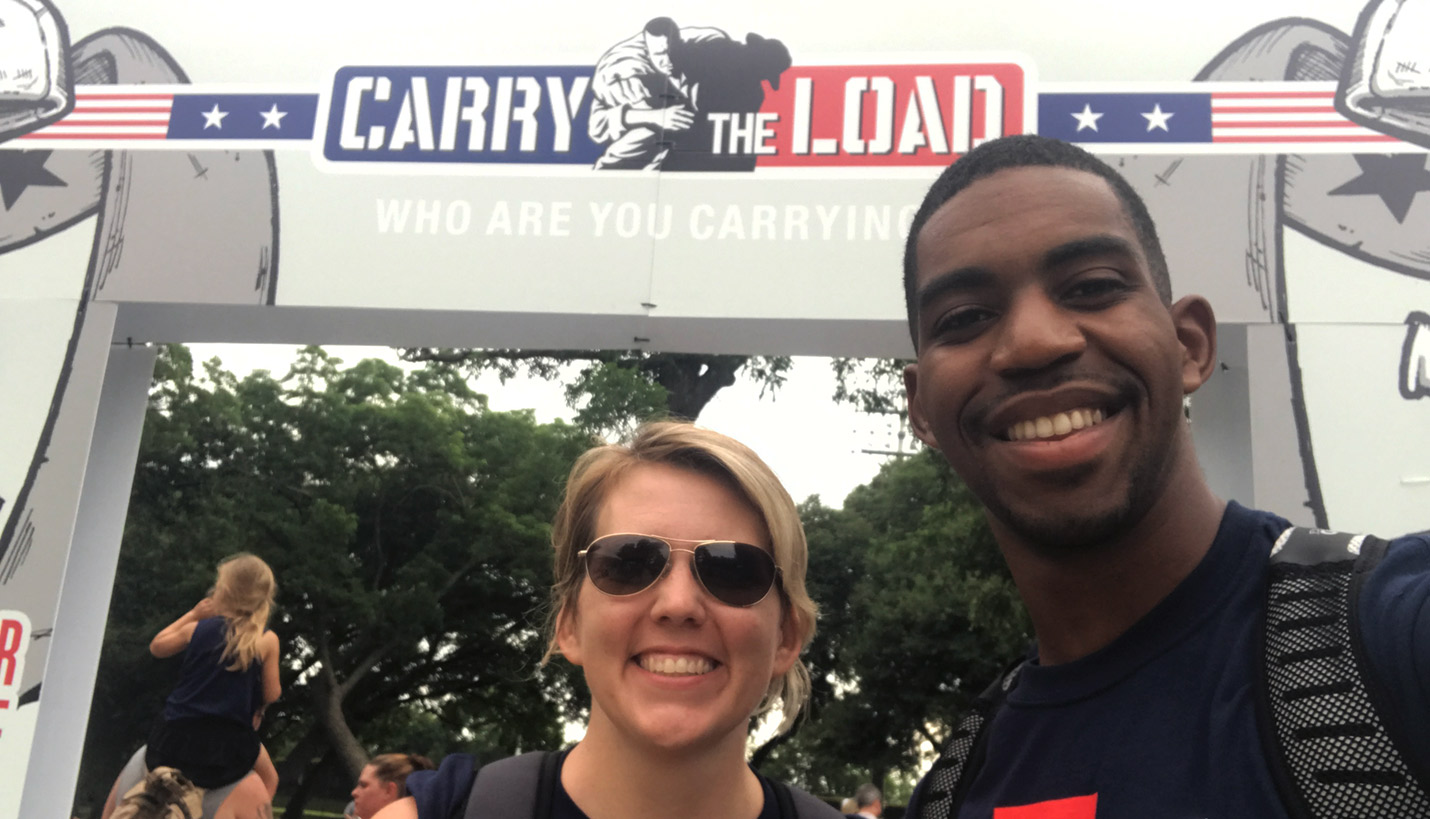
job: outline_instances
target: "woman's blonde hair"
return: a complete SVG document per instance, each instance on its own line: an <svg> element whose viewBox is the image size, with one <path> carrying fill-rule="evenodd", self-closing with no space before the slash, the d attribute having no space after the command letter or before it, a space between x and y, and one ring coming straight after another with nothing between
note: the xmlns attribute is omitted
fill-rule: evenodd
<svg viewBox="0 0 1430 819"><path fill-rule="evenodd" d="M401 798L409 795L406 785L406 780L411 773L417 770L434 770L435 766L430 759L422 755L402 753L388 753L375 756L369 764L373 768L374 774L380 781L396 783L397 787L397 797Z"/></svg>
<svg viewBox="0 0 1430 819"><path fill-rule="evenodd" d="M238 553L220 562L212 595L216 608L227 619L226 644L220 662L231 661L227 668L235 671L246 670L259 654L259 641L265 630L276 592L276 582L271 568L261 559L249 553Z"/></svg>
<svg viewBox="0 0 1430 819"><path fill-rule="evenodd" d="M815 632L816 606L806 591L807 544L794 502L767 464L746 446L725 435L684 422L662 421L647 423L638 429L630 443L599 446L583 454L572 468L553 526L554 573L548 629L549 643L543 662L560 653L556 640L557 622L569 606L572 611L585 575L584 564L578 555L595 537L594 528L607 492L632 468L644 464L666 464L718 479L742 497L760 516L769 534L773 557L781 573L779 588L783 616L793 622L801 652ZM764 714L779 704L784 711L780 731L790 729L809 696L811 677L798 657L788 672L772 681L756 714Z"/></svg>

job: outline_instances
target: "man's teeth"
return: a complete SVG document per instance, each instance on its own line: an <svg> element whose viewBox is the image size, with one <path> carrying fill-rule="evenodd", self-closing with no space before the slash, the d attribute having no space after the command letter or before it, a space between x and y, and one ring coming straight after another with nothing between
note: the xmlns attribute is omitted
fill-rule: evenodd
<svg viewBox="0 0 1430 819"><path fill-rule="evenodd" d="M714 664L710 659L699 657L641 656L639 664L642 668L656 674L680 676L705 674L713 670Z"/></svg>
<svg viewBox="0 0 1430 819"><path fill-rule="evenodd" d="M1008 428L1007 436L1010 441L1032 440L1062 435L1101 423L1105 419L1102 409L1075 409L1069 411L1018 422Z"/></svg>

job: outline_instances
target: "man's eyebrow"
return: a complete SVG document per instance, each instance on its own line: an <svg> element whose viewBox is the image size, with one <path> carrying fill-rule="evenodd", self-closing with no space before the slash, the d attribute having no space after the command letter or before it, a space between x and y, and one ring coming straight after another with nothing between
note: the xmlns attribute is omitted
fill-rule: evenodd
<svg viewBox="0 0 1430 819"><path fill-rule="evenodd" d="M1043 265L1045 269L1054 268L1082 258L1099 255L1116 254L1135 257L1137 252L1135 246L1124 238L1110 234L1085 237L1070 241L1055 247L1046 252L1043 257Z"/></svg>
<svg viewBox="0 0 1430 819"><path fill-rule="evenodd" d="M1051 269L1087 257L1116 254L1133 257L1137 256L1137 247L1125 238L1110 234L1101 234L1074 239L1050 249L1043 255L1042 264L1045 269ZM996 279L996 274L989 268L975 265L952 269L931 279L916 291L916 306L921 310L949 292L971 290L991 286Z"/></svg>
<svg viewBox="0 0 1430 819"><path fill-rule="evenodd" d="M937 276L925 283L916 293L917 308L921 310L947 293L955 291L970 290L988 286L993 282L995 275L990 269L978 266L970 266L955 269Z"/></svg>

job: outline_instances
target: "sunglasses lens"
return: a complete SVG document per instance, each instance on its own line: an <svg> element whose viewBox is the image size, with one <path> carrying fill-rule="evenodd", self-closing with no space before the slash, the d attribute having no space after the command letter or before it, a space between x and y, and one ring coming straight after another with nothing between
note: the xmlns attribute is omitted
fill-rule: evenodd
<svg viewBox="0 0 1430 819"><path fill-rule="evenodd" d="M695 567L702 584L717 599L731 606L750 606L762 600L768 593L775 579L776 569L772 556L764 550L749 544L734 542L705 543L695 550Z"/></svg>
<svg viewBox="0 0 1430 819"><path fill-rule="evenodd" d="M652 585L662 574L669 558L669 546L659 539L629 535L615 535L598 540L589 547L586 554L588 576L597 589L607 594L620 596L634 594Z"/></svg>

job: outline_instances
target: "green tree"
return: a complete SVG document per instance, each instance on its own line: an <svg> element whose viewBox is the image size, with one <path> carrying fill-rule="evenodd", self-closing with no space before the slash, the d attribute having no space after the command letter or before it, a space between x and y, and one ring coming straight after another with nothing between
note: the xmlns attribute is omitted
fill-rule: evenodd
<svg viewBox="0 0 1430 819"><path fill-rule="evenodd" d="M401 351L402 359L413 362L436 361L457 366L474 378L485 372L495 372L503 381L521 374L550 381L568 377L565 392L568 403L576 411L573 421L585 430L618 438L647 418L667 416L694 420L721 389L733 385L740 376L751 378L771 393L783 384L791 363L790 358L649 352L641 350L494 350L410 348ZM573 376L569 370L578 367Z"/></svg>
<svg viewBox="0 0 1430 819"><path fill-rule="evenodd" d="M958 714L1003 666L1026 646L1032 629L979 505L936 452L925 450L912 457L889 461L872 482L853 491L840 511L808 501L802 509L810 546L809 584L821 607L819 632L807 656L815 681L810 717L792 738L767 750L766 769L805 783L824 793L848 793L862 780L886 784L890 775L916 768L922 743L940 744Z"/></svg>
<svg viewBox="0 0 1430 819"><path fill-rule="evenodd" d="M568 669L554 666L532 678L544 645L541 628L549 571L549 527L569 465L591 440L568 424L537 425L530 413L491 412L456 367L436 362L414 373L371 359L346 369L318 348L307 348L282 383L260 371L239 381L210 361L206 380L195 379L187 350L169 347L160 356L138 463L82 773L80 799L102 797L125 752L141 742L177 669L149 658L144 648L153 633L203 596L220 556L245 549L270 562L279 580L279 609L273 625L283 642L283 697L268 714L264 732L283 776L288 816L300 816L317 772L336 766L351 782L371 751L393 750L387 730L401 725L400 737L416 739L435 723L476 750L510 752L559 743L561 718L576 706Z"/></svg>

